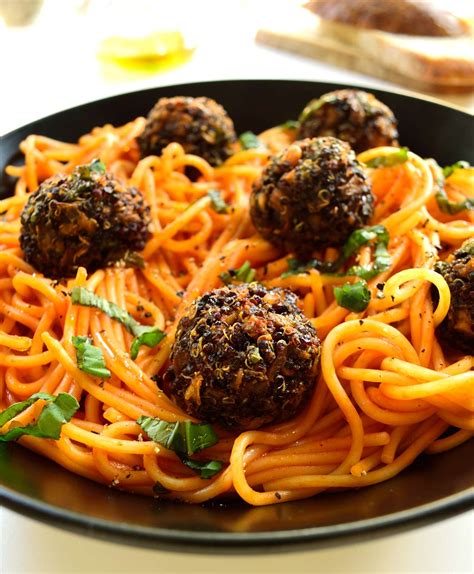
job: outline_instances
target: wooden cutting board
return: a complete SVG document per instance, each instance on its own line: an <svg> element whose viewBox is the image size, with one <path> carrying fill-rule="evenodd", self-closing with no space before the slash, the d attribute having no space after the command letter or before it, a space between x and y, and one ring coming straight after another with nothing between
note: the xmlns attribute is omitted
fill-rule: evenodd
<svg viewBox="0 0 474 574"><path fill-rule="evenodd" d="M474 112L474 96L473 85L449 85L435 82L430 78L423 78L423 72L417 73L417 69L424 60L423 49L427 51L426 57L429 64L437 64L436 50L446 50L444 42L448 42L450 55L459 48L463 65L469 66L469 61L474 55L474 50L471 37L460 41L456 39L430 39L420 41L418 37L403 36L399 38L395 35L377 31L363 31L347 34L348 26L325 23L302 7L292 6L268 18L268 22L257 31L256 42L325 62L335 66L363 73L414 90L446 100ZM389 66L381 64L380 51L388 48L392 52L385 55L385 61L394 64ZM409 67L411 75L402 73L404 67ZM466 50L471 50L470 57L466 58Z"/></svg>

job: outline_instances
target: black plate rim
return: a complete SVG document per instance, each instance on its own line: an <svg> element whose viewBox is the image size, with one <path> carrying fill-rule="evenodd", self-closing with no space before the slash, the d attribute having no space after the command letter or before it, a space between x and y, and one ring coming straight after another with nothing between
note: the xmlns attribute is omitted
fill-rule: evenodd
<svg viewBox="0 0 474 574"><path fill-rule="evenodd" d="M103 103L107 100L112 100L119 97L126 97L134 94L146 92L151 92L157 89L168 89L179 88L183 86L221 84L225 83L260 82L305 83L312 83L316 85L327 84L336 84L343 88L354 88L364 90L374 90L380 93L391 94L395 94L406 98L424 101L459 112L472 119L474 115L462 107L450 102L438 98L413 91L407 90L400 88L387 89L362 83L356 83L346 84L342 82L330 82L311 80L302 78L292 79L277 77L265 78L249 77L244 79L234 78L230 78L222 80L211 80L187 82L183 82L176 84L167 84L124 92L120 92L94 100L86 101L72 107L58 110L46 116L37 117L29 122L5 133L0 135L1 138L7 138L22 130L38 121L49 121L59 114L70 112L84 105Z"/></svg>
<svg viewBox="0 0 474 574"><path fill-rule="evenodd" d="M172 550L192 552L240 552L244 549L249 552L262 552L268 547L273 552L285 552L309 546L314 547L321 543L328 544L347 542L355 542L368 537L381 536L410 528L415 528L434 521L448 518L470 510L473 506L474 497L471 488L429 503L379 517L332 525L280 531L238 533L226 532L200 532L193 530L170 531L164 528L139 526L96 518L41 502L0 485L0 503L14 511L57 527L62 527L78 533L90 535L114 542ZM158 89L177 89L194 85L202 87L228 83L263 82L324 85L336 83L303 79L273 78L230 78L222 80L184 82L177 84L168 84L120 93L79 104L33 120L2 135L1 138L9 138L38 122L54 121L57 116L91 104L98 104L139 93L152 92ZM473 118L472 114L458 106L436 98L402 89L387 89L355 83L347 84L336 82L342 88L353 88L376 91L382 94L393 94L409 99L428 102L463 114L467 120Z"/></svg>
<svg viewBox="0 0 474 574"><path fill-rule="evenodd" d="M407 527L416 528L431 523L434 519L443 520L467 512L473 508L473 491L469 489L420 506L378 517L347 523L285 531L238 533L214 532L201 532L193 530L170 531L166 529L143 527L96 518L92 519L80 513L59 508L49 504L37 502L33 499L0 486L0 502L13 511L56 527L63 527L77 533L97 536L115 542L144 546L158 546L165 550L174 550L178 547L181 551L207 553L211 551L216 552L232 553L232 549L240 552L243 546L254 552L262 552L269 548L273 551L286 552L330 540L334 542L355 542L368 537L381 536L395 533Z"/></svg>

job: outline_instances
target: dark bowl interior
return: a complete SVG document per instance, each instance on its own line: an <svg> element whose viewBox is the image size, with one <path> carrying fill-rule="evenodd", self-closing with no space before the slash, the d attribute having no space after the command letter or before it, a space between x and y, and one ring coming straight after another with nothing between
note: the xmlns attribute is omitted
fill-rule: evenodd
<svg viewBox="0 0 474 574"><path fill-rule="evenodd" d="M133 544L193 551L262 551L271 546L273 550L286 550L376 535L414 526L465 510L473 504L470 489L474 483L474 440L456 449L438 456L423 456L400 475L385 483L354 491L324 493L312 499L267 507L253 508L243 503L231 501L195 506L164 502L115 491L88 481L14 444L0 446L0 499L6 506L49 523L87 534ZM238 133L248 129L257 132L296 117L310 99L342 86L316 82L273 80L236 80L165 87L122 95L83 105L37 121L2 137L0 170L3 174L5 165L22 161L17 146L28 134L37 133L72 142L96 125L107 123L118 125L146 113L159 97L176 95L209 96L222 103L234 120ZM400 142L424 157L435 157L442 166L461 159L474 162L473 118L466 113L428 101L394 93L371 90L378 98L391 107L399 121ZM12 192L13 180L2 174L1 195L6 196Z"/></svg>

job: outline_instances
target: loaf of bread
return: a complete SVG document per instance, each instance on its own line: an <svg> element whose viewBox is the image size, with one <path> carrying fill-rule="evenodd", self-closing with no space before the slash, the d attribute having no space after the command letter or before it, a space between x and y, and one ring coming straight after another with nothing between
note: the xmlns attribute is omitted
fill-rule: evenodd
<svg viewBox="0 0 474 574"><path fill-rule="evenodd" d="M320 19L317 32L320 39L325 38L341 42L343 45L353 47L362 58L376 59L378 64L417 82L455 88L474 87L474 44L471 36L449 37L417 36L383 32L376 30L369 30L335 22Z"/></svg>
<svg viewBox="0 0 474 574"><path fill-rule="evenodd" d="M438 8L427 0L312 0L304 6L317 15L323 20L337 22L364 29L374 29L397 34L440 37L455 37L467 35L470 31L467 23L448 11Z"/></svg>
<svg viewBox="0 0 474 574"><path fill-rule="evenodd" d="M398 83L405 87L426 92L463 93L472 91L474 87L474 44L472 30L467 22L446 12L436 12L425 2L410 0L315 0L305 6L311 9L312 14L302 7L294 6L260 29L257 34L257 41L276 47L283 48L340 66ZM358 21L350 23L357 16Z"/></svg>

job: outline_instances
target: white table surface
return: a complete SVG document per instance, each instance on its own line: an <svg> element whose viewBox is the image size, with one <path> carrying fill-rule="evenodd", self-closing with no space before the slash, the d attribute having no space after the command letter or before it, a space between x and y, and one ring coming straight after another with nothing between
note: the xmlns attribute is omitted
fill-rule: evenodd
<svg viewBox="0 0 474 574"><path fill-rule="evenodd" d="M408 532L367 542L312 551L285 554L214 556L170 552L128 547L83 537L41 524L0 508L0 574L67 574L102 574L115 573L146 574L150 573L171 574L306 574L353 573L368 574L435 573L464 574L473 572L473 533L474 515L469 513Z"/></svg>
<svg viewBox="0 0 474 574"><path fill-rule="evenodd" d="M225 27L213 26L206 31L203 19L196 28L200 30L197 50L189 63L166 73L137 80L106 81L94 56L95 42L79 42L80 27L58 26L56 35L41 33L40 29L0 30L0 44L2 83L0 98L0 134L40 117L89 101L111 95L155 86L186 82L238 78L271 78L304 79L357 84L388 89L401 87L302 58L257 46L253 42L254 25L241 15L251 1L217 3L211 0L202 0L198 3L203 16L211 7L215 18L232 24ZM162 572L168 574L190 573L244 572L301 573L305 572L336 573L342 572L379 573L466 573L474 571L474 515L468 513L405 533L356 544L298 553L255 556L211 556L184 554L134 548L100 541L55 529L0 508L0 573L86 573L131 572L135 573ZM62 0L50 0L56 7L55 17L61 22L68 16L61 12ZM472 109L472 98L454 96L451 101ZM258 7L269 6L268 0L261 0ZM190 2L180 2L188 10L192 10ZM133 6L139 7L143 0L133 0Z"/></svg>

